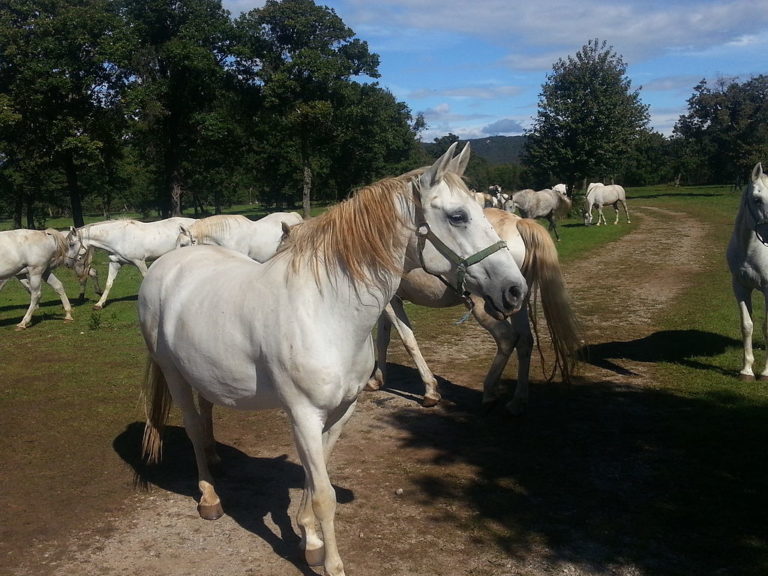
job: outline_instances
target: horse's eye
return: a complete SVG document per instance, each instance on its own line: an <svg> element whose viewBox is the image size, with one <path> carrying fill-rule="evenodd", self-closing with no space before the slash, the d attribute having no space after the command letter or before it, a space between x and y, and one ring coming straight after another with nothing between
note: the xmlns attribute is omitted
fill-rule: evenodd
<svg viewBox="0 0 768 576"><path fill-rule="evenodd" d="M453 225L457 225L466 224L469 220L467 213L462 210L449 214L448 218L450 223Z"/></svg>

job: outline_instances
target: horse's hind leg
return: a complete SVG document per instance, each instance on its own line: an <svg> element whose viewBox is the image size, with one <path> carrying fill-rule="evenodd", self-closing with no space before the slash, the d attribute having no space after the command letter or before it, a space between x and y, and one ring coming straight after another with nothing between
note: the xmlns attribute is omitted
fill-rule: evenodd
<svg viewBox="0 0 768 576"><path fill-rule="evenodd" d="M548 216L549 226L549 230L554 233L555 237L559 243L560 239L557 229L556 222L556 217L553 212Z"/></svg>
<svg viewBox="0 0 768 576"><path fill-rule="evenodd" d="M216 451L216 446L213 428L213 415L212 417L213 404L203 397L202 395L198 394L198 405L201 416L204 429L205 441L205 448L206 459L210 468L215 469L219 467L221 463L221 459Z"/></svg>
<svg viewBox="0 0 768 576"><path fill-rule="evenodd" d="M624 202L622 199L621 203L625 212L626 220L627 218L627 223L631 223L630 216L629 217L628 207L625 200ZM618 217L618 209L617 211L617 219Z"/></svg>
<svg viewBox="0 0 768 576"><path fill-rule="evenodd" d="M196 405L193 390L175 369L164 367L163 372L174 400L182 410L184 428L193 446L198 470L198 485L201 492L201 498L198 505L198 511L201 517L208 520L215 520L224 515L220 500L214 489L213 481L208 462L206 449L209 445L209 434L213 434L207 429L205 416Z"/></svg>
<svg viewBox="0 0 768 576"><path fill-rule="evenodd" d="M65 321L73 321L72 312L72 308L63 285L52 272L49 271L43 275L43 279L54 289L59 296L65 312Z"/></svg>
<svg viewBox="0 0 768 576"><path fill-rule="evenodd" d="M30 304L28 309L21 321L16 325L16 330L21 330L26 328L30 322L34 311L37 307L41 296L41 291L42 275L37 271L31 269L28 273L28 289L30 293Z"/></svg>
<svg viewBox="0 0 768 576"><path fill-rule="evenodd" d="M387 304L378 321L377 325L375 346L376 348L376 364L374 370L365 387L366 391L374 391L378 390L384 385L386 378L386 367L388 348L391 337L392 320L395 316L391 304Z"/></svg>

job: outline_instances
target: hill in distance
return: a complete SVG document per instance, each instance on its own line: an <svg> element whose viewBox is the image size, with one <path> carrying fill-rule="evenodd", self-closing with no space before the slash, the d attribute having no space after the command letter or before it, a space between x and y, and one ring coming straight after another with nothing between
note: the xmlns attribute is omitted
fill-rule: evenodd
<svg viewBox="0 0 768 576"><path fill-rule="evenodd" d="M490 137L476 139L464 140L459 141L461 147L466 142L470 142L472 155L478 156L484 159L491 164L500 164L519 163L525 141L526 136L488 136ZM433 143L424 143L425 148L429 153L431 148L436 145Z"/></svg>

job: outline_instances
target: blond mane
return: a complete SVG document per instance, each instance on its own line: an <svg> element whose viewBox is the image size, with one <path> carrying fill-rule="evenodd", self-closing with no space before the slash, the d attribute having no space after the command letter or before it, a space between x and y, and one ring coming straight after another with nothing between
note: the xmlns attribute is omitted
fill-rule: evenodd
<svg viewBox="0 0 768 576"><path fill-rule="evenodd" d="M66 238L67 237L57 230L52 228L45 229L45 234L53 238L55 246L55 253L51 261L51 267L57 267L63 263L66 257L68 250L68 244Z"/></svg>
<svg viewBox="0 0 768 576"><path fill-rule="evenodd" d="M411 183L402 177L383 180L360 189L350 198L331 208L323 214L295 226L279 250L278 255L288 255L291 260L291 269L296 272L307 264L318 283L323 270L328 276L339 271L351 280L371 286L386 273L402 273L402 263L397 260L397 255L405 249L406 237L402 230L406 223L398 207L412 203Z"/></svg>
<svg viewBox="0 0 768 576"><path fill-rule="evenodd" d="M199 240L218 236L229 233L231 229L252 222L247 217L240 215L214 215L196 221L188 227L191 235Z"/></svg>

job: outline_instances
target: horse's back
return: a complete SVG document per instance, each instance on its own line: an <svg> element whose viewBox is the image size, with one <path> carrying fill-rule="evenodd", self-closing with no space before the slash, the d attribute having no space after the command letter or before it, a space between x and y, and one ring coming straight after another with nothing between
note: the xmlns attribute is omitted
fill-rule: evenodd
<svg viewBox="0 0 768 576"><path fill-rule="evenodd" d="M25 229L13 230L0 232L0 278L8 278L23 272L27 268L31 266L44 268L51 264L57 253L57 247L60 243L52 236L52 232L59 233L52 229L46 231Z"/></svg>

